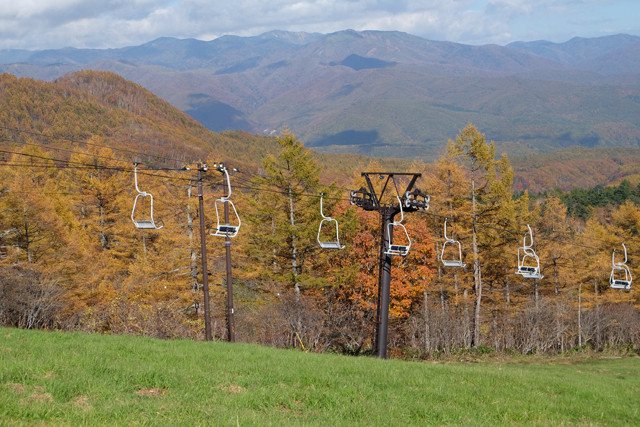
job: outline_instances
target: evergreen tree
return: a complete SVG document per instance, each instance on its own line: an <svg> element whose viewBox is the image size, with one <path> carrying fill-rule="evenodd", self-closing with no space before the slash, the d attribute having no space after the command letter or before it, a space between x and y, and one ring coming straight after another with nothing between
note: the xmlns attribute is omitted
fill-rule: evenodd
<svg viewBox="0 0 640 427"><path fill-rule="evenodd" d="M250 228L249 233L248 254L263 264L267 276L294 291L296 306L291 314L291 326L298 333L302 330L301 295L303 288L314 284L310 274L315 255L318 250L316 239L319 221L319 197L314 197L320 193L319 169L309 152L293 133L286 131L276 139L281 150L276 156L268 155L263 162L264 175L254 179L253 184L255 190L251 196L250 212L247 216Z"/></svg>

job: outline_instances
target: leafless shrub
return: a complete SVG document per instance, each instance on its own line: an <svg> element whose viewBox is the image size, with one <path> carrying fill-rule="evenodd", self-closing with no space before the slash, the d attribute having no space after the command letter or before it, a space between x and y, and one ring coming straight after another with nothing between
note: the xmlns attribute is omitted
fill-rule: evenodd
<svg viewBox="0 0 640 427"><path fill-rule="evenodd" d="M45 278L35 270L20 266L0 268L0 321L1 325L30 329L56 328L59 324L60 316L67 306L65 291L56 281Z"/></svg>

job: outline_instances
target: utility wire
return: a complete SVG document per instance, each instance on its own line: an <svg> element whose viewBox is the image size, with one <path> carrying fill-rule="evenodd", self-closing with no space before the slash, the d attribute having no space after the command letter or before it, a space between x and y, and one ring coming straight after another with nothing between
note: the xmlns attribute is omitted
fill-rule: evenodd
<svg viewBox="0 0 640 427"><path fill-rule="evenodd" d="M64 165L41 163L30 164L12 163L0 160L0 165L18 167L54 167L58 169L68 168L71 169L83 169L106 170L125 172L132 172L135 170L122 167L106 166L97 164L93 164L55 158L5 150L0 150L1 153L26 157L48 162L61 163ZM193 181L194 177L190 179L148 172L143 170L138 170L138 174L162 178L180 180ZM189 171L185 168L175 169L164 168L159 170L176 171Z"/></svg>
<svg viewBox="0 0 640 427"><path fill-rule="evenodd" d="M7 139L0 139L0 142L7 143L11 143L28 146L34 146L40 148L44 148L48 150L54 150L68 153L73 154L81 155L95 159L101 159L118 162L127 163L127 161L120 159L89 153L85 153L64 148L57 147L51 146L46 146L42 144L19 141Z"/></svg>
<svg viewBox="0 0 640 427"><path fill-rule="evenodd" d="M112 150L129 154L133 154L145 157L150 157L169 162L176 162L176 160L166 157L153 154L150 154L137 151L102 145L85 141L74 139L74 138L49 135L43 133L32 131L18 129L5 126L0 126L0 130L4 130L12 132L22 133L33 136L36 136L48 139L53 139L91 146L102 148L108 148Z"/></svg>
<svg viewBox="0 0 640 427"><path fill-rule="evenodd" d="M108 170L124 172L133 172L133 169L129 169L122 167L114 167L104 166L42 156L5 150L0 150L1 153L23 156L43 161L58 163L63 163L64 165L39 164L4 163L0 160L0 166L19 167L39 167L44 168L55 167L59 169L79 169ZM283 190L268 188L268 183L263 186L247 179L236 176L237 180L246 185L235 185L234 188L252 191L265 192L269 192L275 194L286 195L290 194ZM522 235L510 229L492 226L485 224L476 222L476 227L488 229L508 234L513 236L514 240L518 240ZM196 178L184 178L154 173L147 172L143 170L138 170L138 174L159 178L195 182ZM581 244L574 241L568 242L564 240L536 236L536 240L549 241L563 241L568 244L594 250L601 250L601 248ZM322 194L316 193L299 193L300 197L320 198ZM452 218L452 215L443 215L432 211L427 214L438 218L445 219ZM212 182L207 174L207 184L214 186L222 186L226 182ZM340 201L347 201L351 200L341 197L325 197L325 199L330 199ZM461 222L468 225L473 224L469 221L459 219L455 222ZM187 169L165 169L164 170L184 171ZM242 172L246 175L261 176L247 172ZM472 214L458 213L458 215L467 215L472 216ZM121 161L123 160L109 159L116 161ZM602 242L607 243L604 240L598 239ZM0 129L7 129L1 126Z"/></svg>

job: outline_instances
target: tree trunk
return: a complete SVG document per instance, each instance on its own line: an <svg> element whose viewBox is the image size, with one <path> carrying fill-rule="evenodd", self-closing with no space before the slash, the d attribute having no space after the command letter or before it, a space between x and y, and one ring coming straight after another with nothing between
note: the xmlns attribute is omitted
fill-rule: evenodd
<svg viewBox="0 0 640 427"><path fill-rule="evenodd" d="M297 258L297 249L295 237L293 234L291 237L291 250L292 252L291 265L294 282L295 299L296 303L295 313L296 319L295 319L297 331L296 332L300 333L302 325L301 312L301 291L299 283L298 284L299 268ZM291 185L288 186L289 200L289 208L290 224L293 230L295 227L293 192Z"/></svg>
<svg viewBox="0 0 640 427"><path fill-rule="evenodd" d="M477 236L477 230L476 225L477 221L476 210L476 203L475 184L472 180L472 201L473 221L472 240L474 263L474 274L476 297L476 302L474 310L474 323L473 340L472 345L477 347L480 343L480 317L482 294L482 285Z"/></svg>
<svg viewBox="0 0 640 427"><path fill-rule="evenodd" d="M30 244L30 237L29 233L30 229L27 217L27 209L25 208L23 209L24 219L25 241L25 249L27 253L27 257L28 263L32 263L33 261Z"/></svg>
<svg viewBox="0 0 640 427"><path fill-rule="evenodd" d="M425 327L424 331L425 335L424 343L426 352L429 352L431 347L430 336L430 323L428 301L428 294L426 289L423 290L424 304L424 309L423 307L424 315Z"/></svg>
<svg viewBox="0 0 640 427"><path fill-rule="evenodd" d="M99 198L100 220L100 234L101 246L103 250L108 249L108 240L105 231L105 225L104 210L103 205L101 200Z"/></svg>
<svg viewBox="0 0 640 427"><path fill-rule="evenodd" d="M580 348L582 345L582 333L581 304L582 300L581 295L581 291L582 285L580 282L579 286L578 301L578 344Z"/></svg>
<svg viewBox="0 0 640 427"><path fill-rule="evenodd" d="M553 251L553 265L554 275L555 295L559 294L559 276L557 262L556 248L554 246Z"/></svg>
<svg viewBox="0 0 640 427"><path fill-rule="evenodd" d="M469 338L469 325L470 321L469 316L469 311L468 304L469 306L468 295L468 290L464 289L463 295L464 299L464 303L463 334L463 342L465 347L469 347L471 344Z"/></svg>
<svg viewBox="0 0 640 427"><path fill-rule="evenodd" d="M190 199L191 199L192 191L191 186L188 189L187 218L187 227L189 243L190 253L190 279L194 286L194 290L197 291L200 289L197 283L197 277L198 273L197 266L197 254L194 243L193 224L193 216L192 218Z"/></svg>

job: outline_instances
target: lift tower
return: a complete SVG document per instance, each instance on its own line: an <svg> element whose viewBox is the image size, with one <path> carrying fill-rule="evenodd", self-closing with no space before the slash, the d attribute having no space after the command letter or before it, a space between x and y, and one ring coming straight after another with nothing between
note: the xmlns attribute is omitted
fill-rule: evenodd
<svg viewBox="0 0 640 427"><path fill-rule="evenodd" d="M387 338L389 311L391 271L391 265L393 230L394 218L396 214L421 210L427 210L429 206L429 196L424 195L420 190L414 189L415 181L422 175L418 173L365 172L361 174L365 179L367 186L350 192L350 203L368 211L378 211L381 216L381 229L379 275L378 295L376 319L376 335L375 339L377 350L377 357L387 359ZM400 192L395 177L402 177L409 178L409 182L404 191ZM371 176L384 181L380 193L376 193ZM385 196L389 199L387 190L396 192L395 202L385 203Z"/></svg>

